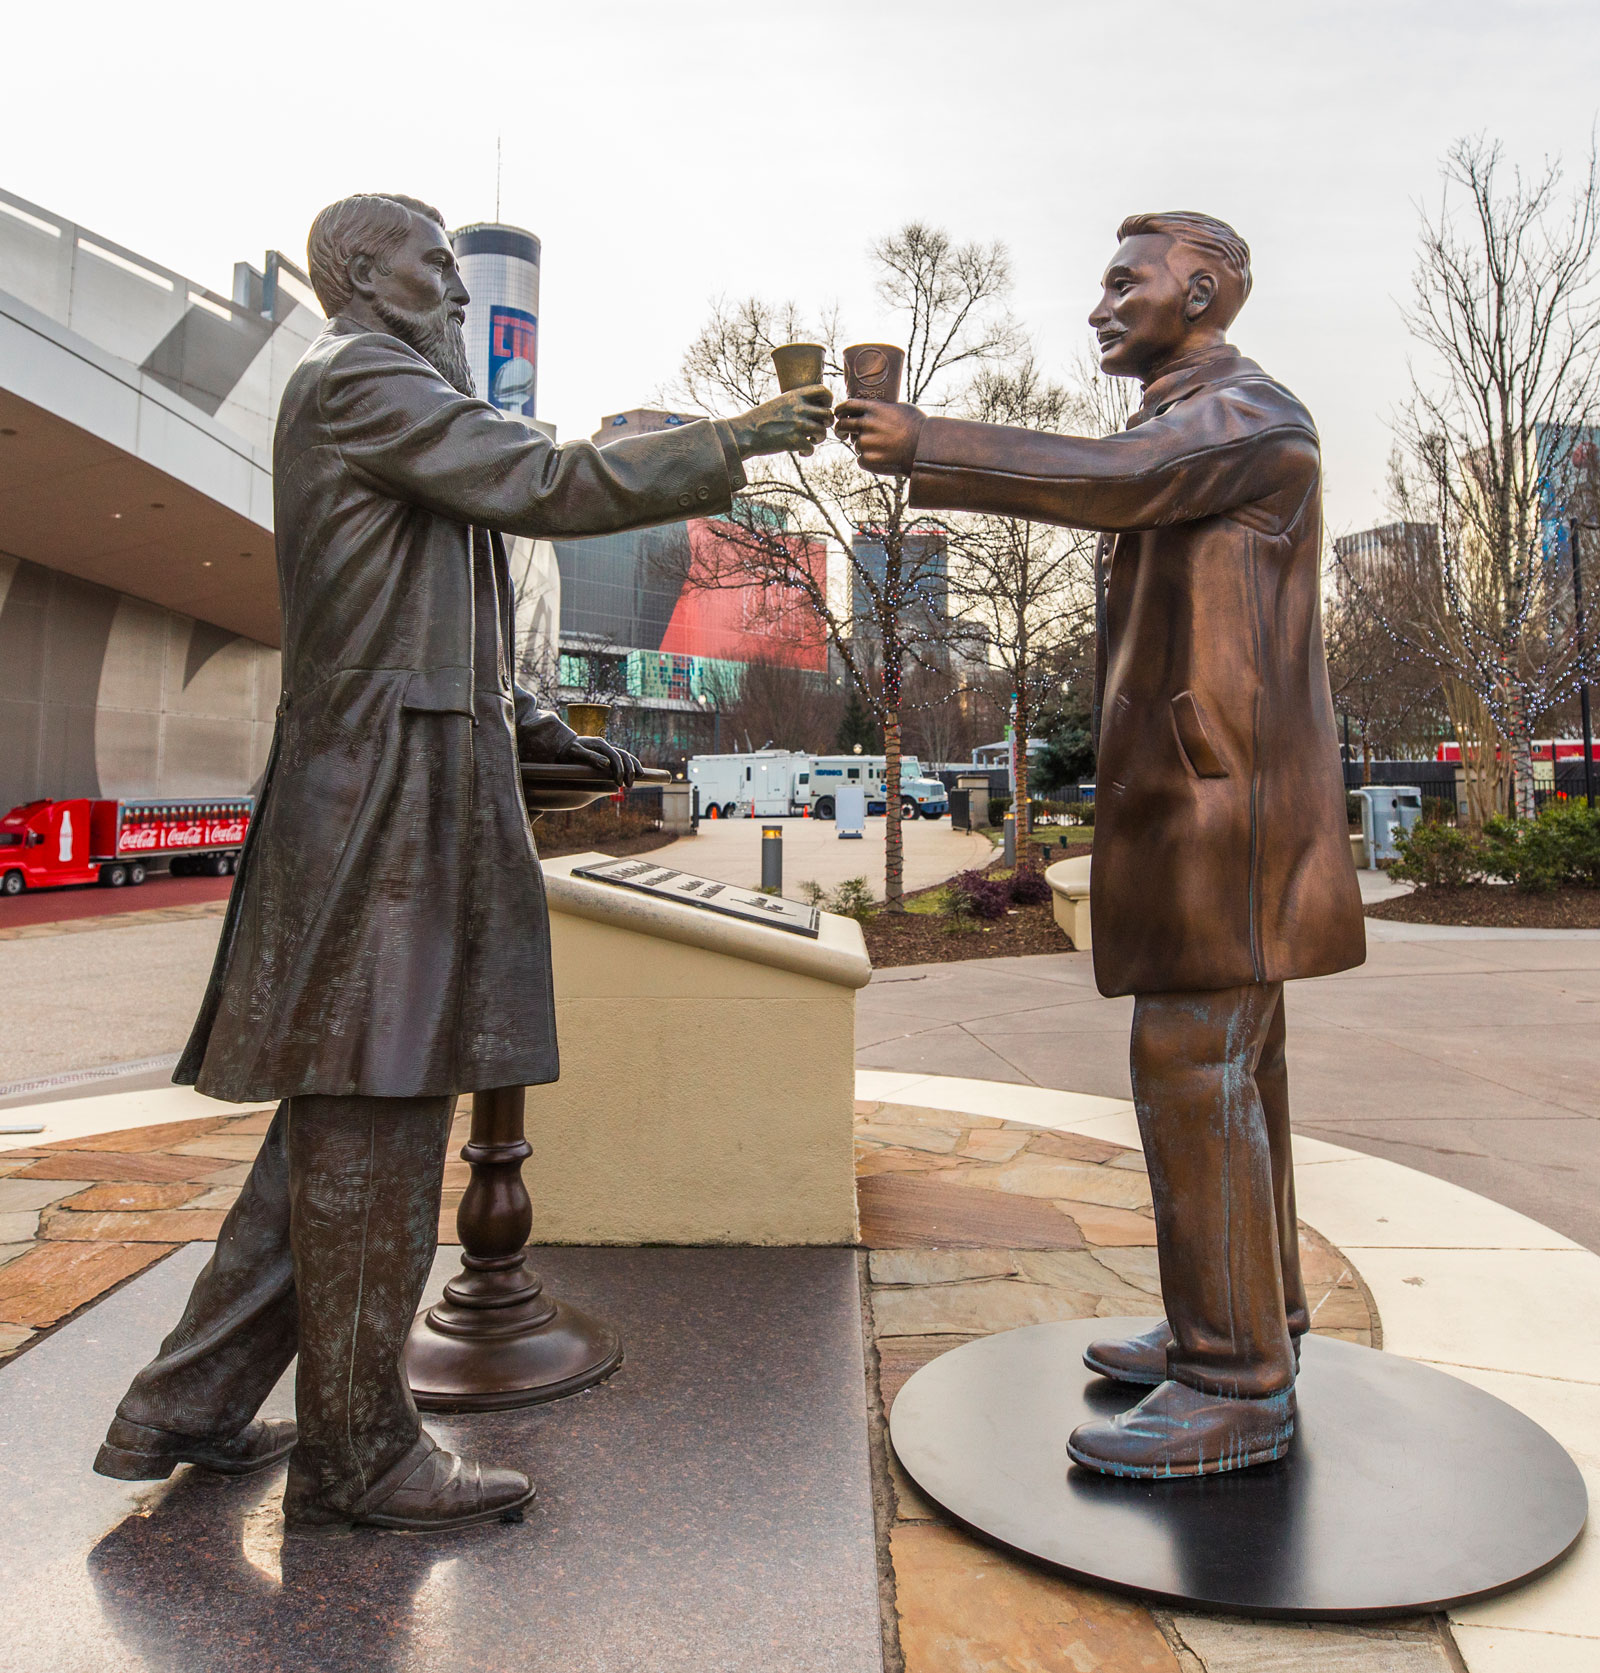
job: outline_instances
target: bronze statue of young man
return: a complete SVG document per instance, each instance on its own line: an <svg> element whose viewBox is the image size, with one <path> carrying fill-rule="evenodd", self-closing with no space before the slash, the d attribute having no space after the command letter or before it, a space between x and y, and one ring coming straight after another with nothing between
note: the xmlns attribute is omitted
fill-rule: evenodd
<svg viewBox="0 0 1600 1673"><path fill-rule="evenodd" d="M1105 372L1141 379L1144 400L1124 433L1095 440L935 418L903 405L845 401L837 423L871 471L910 475L912 505L1019 516L1115 534L1097 665L1100 722L1092 908L1094 972L1103 995L1136 995L1130 1067L1154 1199L1166 1322L1142 1338L1095 1343L1086 1359L1095 1372L1154 1390L1127 1414L1079 1426L1068 1445L1076 1462L1111 1475L1161 1477L1231 1470L1278 1457L1293 1434L1297 1338L1310 1327L1298 1262L1284 1045L1283 981L1349 969L1366 956L1320 625L1320 449L1312 419L1296 398L1225 342L1225 332L1250 291L1249 249L1230 227L1206 215L1170 212L1128 218L1091 319Z"/></svg>
<svg viewBox="0 0 1600 1673"><path fill-rule="evenodd" d="M826 389L796 390L738 417L621 441L601 451L586 441L559 446L474 397L461 330L467 298L439 212L402 195L363 195L327 207L311 227L308 266L329 322L286 386L274 447L276 542L284 620L283 693L272 756L199 1020L174 1078L228 1101L283 1100L178 1326L123 1398L95 1468L124 1479L163 1479L182 1461L238 1475L290 1457L284 1508L289 1527L368 1525L432 1531L519 1516L533 1489L518 1471L480 1468L440 1449L422 1430L400 1357L433 1258L451 1110L457 1093L554 1081L557 1056L545 892L520 789L519 760L585 762L630 783L639 763L600 740L580 738L513 682L512 598L502 533L541 537L593 535L727 510L751 454L813 451L830 417ZM297 1351L296 1426L253 1416Z"/></svg>

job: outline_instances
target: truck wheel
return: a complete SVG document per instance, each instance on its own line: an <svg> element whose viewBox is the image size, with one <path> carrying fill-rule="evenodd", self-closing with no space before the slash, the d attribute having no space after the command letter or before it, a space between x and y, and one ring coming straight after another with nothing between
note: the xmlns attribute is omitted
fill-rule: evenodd
<svg viewBox="0 0 1600 1673"><path fill-rule="evenodd" d="M127 867L120 863L112 863L102 866L100 873L100 883L104 886L119 888L126 884L128 876Z"/></svg>
<svg viewBox="0 0 1600 1673"><path fill-rule="evenodd" d="M825 795L816 801L814 809L814 817L825 820L832 820L835 816L835 805L834 798Z"/></svg>
<svg viewBox="0 0 1600 1673"><path fill-rule="evenodd" d="M145 882L147 874L143 863L135 862L129 867L128 876L128 884L136 886Z"/></svg>
<svg viewBox="0 0 1600 1673"><path fill-rule="evenodd" d="M0 878L0 892L7 896L13 896L21 894L25 887L25 880L22 873L16 870L12 870L5 873L3 878Z"/></svg>
<svg viewBox="0 0 1600 1673"><path fill-rule="evenodd" d="M706 819L714 820L720 817L720 810L717 804L711 803L701 816Z"/></svg>
<svg viewBox="0 0 1600 1673"><path fill-rule="evenodd" d="M918 806L914 799L909 797L903 797L900 806L900 816L902 821L911 821L916 819L919 811Z"/></svg>
<svg viewBox="0 0 1600 1673"><path fill-rule="evenodd" d="M238 867L238 856L235 854L228 854L224 859L227 874L232 875L236 874Z"/></svg>
<svg viewBox="0 0 1600 1673"><path fill-rule="evenodd" d="M722 817L726 819L735 817L737 813L737 804L731 801L722 807Z"/></svg>
<svg viewBox="0 0 1600 1673"><path fill-rule="evenodd" d="M229 875L230 867L226 855L216 855L209 860L209 872L216 877L224 877Z"/></svg>

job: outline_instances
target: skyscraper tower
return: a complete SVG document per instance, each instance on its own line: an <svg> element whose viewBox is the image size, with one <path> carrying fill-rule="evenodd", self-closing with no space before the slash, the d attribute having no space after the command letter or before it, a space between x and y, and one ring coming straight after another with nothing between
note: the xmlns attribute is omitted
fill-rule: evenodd
<svg viewBox="0 0 1600 1673"><path fill-rule="evenodd" d="M498 223L476 223L450 233L461 274L471 298L465 319L465 343L477 393L509 416L555 439L555 427L535 417L541 241L524 229ZM559 568L552 543L517 537L507 539L517 640L514 659L515 676L545 701L553 702L557 683L561 608Z"/></svg>
<svg viewBox="0 0 1600 1673"><path fill-rule="evenodd" d="M535 422L540 263L540 240L524 229L498 223L478 223L458 229L451 234L459 268L471 297L465 324L465 341L478 393L500 409L531 423Z"/></svg>

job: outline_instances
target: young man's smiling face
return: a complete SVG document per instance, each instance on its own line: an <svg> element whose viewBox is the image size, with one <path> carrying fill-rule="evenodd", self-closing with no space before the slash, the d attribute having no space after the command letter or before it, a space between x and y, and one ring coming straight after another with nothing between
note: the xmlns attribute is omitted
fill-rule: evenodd
<svg viewBox="0 0 1600 1673"><path fill-rule="evenodd" d="M1104 275L1102 297L1088 319L1099 340L1101 369L1110 375L1138 377L1147 382L1167 363L1188 351L1222 341L1223 327L1210 323L1218 286L1212 264L1191 248L1166 233L1143 233L1124 238Z"/></svg>

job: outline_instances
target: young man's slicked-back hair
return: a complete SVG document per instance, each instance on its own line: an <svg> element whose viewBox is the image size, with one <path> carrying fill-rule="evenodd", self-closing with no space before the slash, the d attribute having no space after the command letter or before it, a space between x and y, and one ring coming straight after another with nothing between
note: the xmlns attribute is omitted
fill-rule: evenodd
<svg viewBox="0 0 1600 1673"><path fill-rule="evenodd" d="M422 215L444 228L444 220L438 209L405 194L356 194L327 206L315 217L308 239L308 270L314 289L326 315L331 319L347 305L354 294L348 272L350 261L364 253L382 268L407 235L411 213Z"/></svg>
<svg viewBox="0 0 1600 1673"><path fill-rule="evenodd" d="M1235 315L1251 292L1252 280L1249 246L1229 224L1211 216L1191 211L1166 211L1131 215L1123 220L1117 230L1118 241L1145 234L1160 234L1171 238L1208 257L1223 269L1217 278L1238 292L1232 311Z"/></svg>

